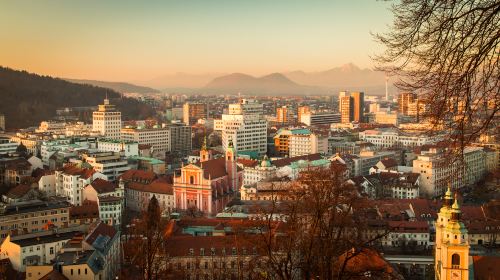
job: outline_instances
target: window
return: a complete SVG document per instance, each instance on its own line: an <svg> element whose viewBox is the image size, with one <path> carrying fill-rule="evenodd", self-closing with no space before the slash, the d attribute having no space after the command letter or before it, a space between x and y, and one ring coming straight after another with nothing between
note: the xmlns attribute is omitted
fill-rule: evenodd
<svg viewBox="0 0 500 280"><path fill-rule="evenodd" d="M456 253L452 255L452 268L459 268L460 266L460 256Z"/></svg>

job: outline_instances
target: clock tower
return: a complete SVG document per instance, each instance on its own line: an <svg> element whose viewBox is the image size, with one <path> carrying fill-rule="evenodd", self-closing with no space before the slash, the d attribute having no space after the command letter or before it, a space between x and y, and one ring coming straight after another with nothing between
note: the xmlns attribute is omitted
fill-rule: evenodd
<svg viewBox="0 0 500 280"><path fill-rule="evenodd" d="M436 222L436 235L435 258L435 265L436 279L443 280L447 279L458 280L464 280L469 279L469 245L467 229L460 219L461 213L460 207L455 193L455 199L452 205L451 192L449 187L443 202L443 206L438 214L438 219Z"/></svg>

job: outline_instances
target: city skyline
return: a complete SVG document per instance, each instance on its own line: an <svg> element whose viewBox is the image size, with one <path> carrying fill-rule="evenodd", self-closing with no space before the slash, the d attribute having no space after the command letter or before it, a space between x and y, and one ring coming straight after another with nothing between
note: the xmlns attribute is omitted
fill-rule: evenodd
<svg viewBox="0 0 500 280"><path fill-rule="evenodd" d="M3 66L57 77L137 82L150 80L161 76L180 72L194 74L241 72L258 76L275 72L300 71L313 72L326 70L352 62L361 68L374 68L370 57L381 50L369 32L383 32L392 19L387 2L365 1L362 5L338 1L317 1L312 3L304 1L264 1L250 2L220 1L166 2L154 1L147 4L128 2L118 4L113 1L103 3L91 1L67 3L63 1L42 2L5 1L0 12L0 30L3 35L0 56Z"/></svg>

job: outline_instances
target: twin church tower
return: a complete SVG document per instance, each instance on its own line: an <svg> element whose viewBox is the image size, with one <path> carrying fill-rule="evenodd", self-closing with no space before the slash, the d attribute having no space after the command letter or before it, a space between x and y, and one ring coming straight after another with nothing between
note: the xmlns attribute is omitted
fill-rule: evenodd
<svg viewBox="0 0 500 280"><path fill-rule="evenodd" d="M456 195L454 200L449 186L444 198L442 206L438 214L436 225L435 256L435 267L436 279L441 280L449 279L456 280L462 280L469 279L469 239L467 230L465 226L460 220L461 212L460 207Z"/></svg>

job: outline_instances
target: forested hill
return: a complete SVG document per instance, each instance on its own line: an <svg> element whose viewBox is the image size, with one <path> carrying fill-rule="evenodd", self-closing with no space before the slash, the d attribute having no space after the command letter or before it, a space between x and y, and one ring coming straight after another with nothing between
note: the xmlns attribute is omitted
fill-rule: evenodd
<svg viewBox="0 0 500 280"><path fill-rule="evenodd" d="M134 99L128 98L121 98L119 93L108 89L88 85L76 84L57 78L29 73L25 71L18 71L0 66L0 113L5 115L7 129L21 128L38 125L40 121L53 119L56 114L56 109L64 107L95 106L102 103L107 93L112 104L115 104L122 113L122 119L143 119L152 116L153 112L150 107Z"/></svg>

